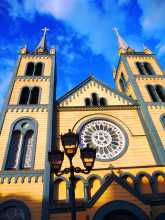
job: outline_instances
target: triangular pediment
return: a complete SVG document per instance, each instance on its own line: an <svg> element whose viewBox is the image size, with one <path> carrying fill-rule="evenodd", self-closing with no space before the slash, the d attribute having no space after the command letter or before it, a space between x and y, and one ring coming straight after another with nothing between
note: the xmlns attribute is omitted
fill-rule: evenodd
<svg viewBox="0 0 165 220"><path fill-rule="evenodd" d="M92 95L93 93L97 94L97 97L99 101L102 97L103 98L106 100L107 106L120 105L134 105L135 103L131 98L118 91L111 88L102 82L96 79L92 76L90 76L84 81L70 91L65 95L58 100L59 106L64 107L83 106L85 106L85 99L90 99L92 103Z"/></svg>
<svg viewBox="0 0 165 220"><path fill-rule="evenodd" d="M111 174L102 185L98 191L96 193L91 199L88 204L88 207L101 206L105 203L107 203L114 200L122 200L127 201L125 200L132 202L130 201L134 201L137 203L142 205L143 206L148 204L146 199L142 197L142 195L137 192L133 187L129 186L130 185L120 177L115 175L116 174Z"/></svg>

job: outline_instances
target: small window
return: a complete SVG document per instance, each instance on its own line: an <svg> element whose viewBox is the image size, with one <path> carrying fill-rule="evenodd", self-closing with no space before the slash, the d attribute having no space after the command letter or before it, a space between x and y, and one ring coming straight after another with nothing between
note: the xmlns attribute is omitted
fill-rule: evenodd
<svg viewBox="0 0 165 220"><path fill-rule="evenodd" d="M147 85L148 93L149 91L150 97L151 97L153 102L159 102L159 98L155 90L155 87L151 85Z"/></svg>
<svg viewBox="0 0 165 220"><path fill-rule="evenodd" d="M85 101L85 106L91 106L91 103L90 98L86 98Z"/></svg>
<svg viewBox="0 0 165 220"><path fill-rule="evenodd" d="M31 89L31 93L30 100L29 104L38 104L39 98L39 88L38 87L34 87Z"/></svg>
<svg viewBox="0 0 165 220"><path fill-rule="evenodd" d="M160 85L156 85L155 89L156 87L156 91L159 97L162 102L165 102L165 93L164 88Z"/></svg>
<svg viewBox="0 0 165 220"><path fill-rule="evenodd" d="M25 75L28 76L32 76L34 72L34 63L30 62L27 64L27 66Z"/></svg>
<svg viewBox="0 0 165 220"><path fill-rule="evenodd" d="M98 101L97 94L96 93L92 93L92 105L94 106L98 106Z"/></svg>
<svg viewBox="0 0 165 220"><path fill-rule="evenodd" d="M30 91L28 87L24 87L21 92L20 100L19 103L20 105L24 105L28 104L29 97Z"/></svg>
<svg viewBox="0 0 165 220"><path fill-rule="evenodd" d="M144 67L148 75L155 75L155 73L150 63L146 62L144 62Z"/></svg>
<svg viewBox="0 0 165 220"><path fill-rule="evenodd" d="M42 75L43 67L43 63L37 63L35 67L35 71L34 74L36 76L41 76Z"/></svg>
<svg viewBox="0 0 165 220"><path fill-rule="evenodd" d="M106 99L102 97L101 99L100 97L100 106L106 106L107 104Z"/></svg>

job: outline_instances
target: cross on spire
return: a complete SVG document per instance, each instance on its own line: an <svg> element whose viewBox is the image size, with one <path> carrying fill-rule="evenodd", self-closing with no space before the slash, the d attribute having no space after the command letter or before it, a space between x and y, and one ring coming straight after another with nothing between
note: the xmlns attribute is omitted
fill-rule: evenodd
<svg viewBox="0 0 165 220"><path fill-rule="evenodd" d="M44 51L42 52L47 52L47 46L46 37L46 33L50 30L46 27L42 28L44 29L40 29L43 31L43 35L39 43L36 48L36 51L40 50L40 49Z"/></svg>
<svg viewBox="0 0 165 220"><path fill-rule="evenodd" d="M41 29L44 33L45 36L47 31L48 33L49 29L46 27L42 28L44 29Z"/></svg>

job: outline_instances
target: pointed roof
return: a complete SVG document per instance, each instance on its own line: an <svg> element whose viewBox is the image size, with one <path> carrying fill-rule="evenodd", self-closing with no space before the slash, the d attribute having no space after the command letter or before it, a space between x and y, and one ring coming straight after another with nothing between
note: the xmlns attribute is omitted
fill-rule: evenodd
<svg viewBox="0 0 165 220"><path fill-rule="evenodd" d="M115 33L117 38L119 50L121 48L125 50L126 51L129 47L127 43L122 37L119 33L118 29L115 27L114 26L113 30Z"/></svg>
<svg viewBox="0 0 165 220"><path fill-rule="evenodd" d="M43 33L42 37L35 50L37 52L41 50L41 52L43 52L47 51L47 46L46 35L47 31L48 31L50 30L46 27L42 29Z"/></svg>

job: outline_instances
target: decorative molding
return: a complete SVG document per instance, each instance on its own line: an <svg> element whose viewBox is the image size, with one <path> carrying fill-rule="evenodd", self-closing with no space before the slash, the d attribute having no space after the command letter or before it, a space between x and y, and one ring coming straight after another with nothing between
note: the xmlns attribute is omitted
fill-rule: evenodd
<svg viewBox="0 0 165 220"><path fill-rule="evenodd" d="M90 107L82 106L70 106L66 107L62 106L57 106L57 111L94 111L109 110L127 110L131 109L129 110L133 109L131 110L139 109L139 106L137 105L115 105L111 106L97 106L99 107L93 106L88 106Z"/></svg>
<svg viewBox="0 0 165 220"><path fill-rule="evenodd" d="M164 75L151 75L153 76L149 75L135 75L136 80L165 80L165 79Z"/></svg>
<svg viewBox="0 0 165 220"><path fill-rule="evenodd" d="M7 184L10 184L12 179L14 178L14 182L15 184L19 182L17 181L21 179L21 183L24 183L26 178L27 178L28 183L31 183L32 181L33 176L35 178L34 181L35 182L37 183L38 182L40 177L42 178L42 182L43 182L43 178L44 170L28 171L19 170L19 171L14 170L12 171L6 171L0 172L0 184L4 184L4 180ZM7 183L6 181L7 179Z"/></svg>
<svg viewBox="0 0 165 220"><path fill-rule="evenodd" d="M20 81L25 82L37 82L50 81L50 76L17 76L15 79L15 81L19 81L22 82Z"/></svg>
<svg viewBox="0 0 165 220"><path fill-rule="evenodd" d="M36 104L38 105L8 105L7 113L8 112L48 112L48 105L44 104L46 105L40 105Z"/></svg>
<svg viewBox="0 0 165 220"><path fill-rule="evenodd" d="M26 59L32 58L30 59L37 59L35 60L39 59L37 60L46 59L47 59L54 56L54 54L25 54L21 56Z"/></svg>

